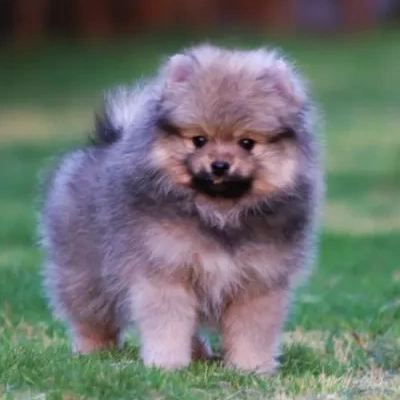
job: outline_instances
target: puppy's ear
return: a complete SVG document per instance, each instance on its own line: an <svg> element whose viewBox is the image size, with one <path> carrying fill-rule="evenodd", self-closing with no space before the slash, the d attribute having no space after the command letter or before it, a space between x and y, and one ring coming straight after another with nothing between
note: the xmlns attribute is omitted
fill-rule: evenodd
<svg viewBox="0 0 400 400"><path fill-rule="evenodd" d="M178 54L171 57L167 62L163 69L163 74L166 81L171 84L178 84L187 82L190 79L194 72L194 60L190 56L183 54Z"/></svg>
<svg viewBox="0 0 400 400"><path fill-rule="evenodd" d="M307 89L304 80L300 77L295 69L291 64L275 51L260 50L264 57L265 63L263 69L260 74L258 79L265 82L265 84L273 87L287 97L298 103L302 103L307 101Z"/></svg>

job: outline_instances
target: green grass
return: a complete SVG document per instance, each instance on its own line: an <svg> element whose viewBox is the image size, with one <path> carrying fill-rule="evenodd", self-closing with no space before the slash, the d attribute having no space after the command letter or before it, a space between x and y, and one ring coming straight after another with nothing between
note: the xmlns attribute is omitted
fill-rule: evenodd
<svg viewBox="0 0 400 400"><path fill-rule="evenodd" d="M0 218L0 399L253 399L317 399L400 399L400 196L400 137L399 133L400 77L396 60L400 58L400 36L395 33L382 33L371 37L348 41L341 39L277 41L297 62L309 77L319 103L325 115L328 190L319 263L309 283L297 293L295 306L286 327L282 368L278 375L270 378L243 376L224 369L216 363L200 363L180 372L170 373L145 369L138 359L138 352L132 336L124 350L83 357L70 356L68 339L63 327L51 318L41 291L39 272L41 257L35 241L35 214L38 172L51 157L81 141L80 136L90 129L92 109L104 88L154 71L161 56L186 44L184 39L171 38L166 40L143 38L131 44L125 43L93 48L68 44L52 46L18 55L4 49L0 56ZM231 36L214 38L220 43L241 44L248 47L264 44L260 35Z"/></svg>

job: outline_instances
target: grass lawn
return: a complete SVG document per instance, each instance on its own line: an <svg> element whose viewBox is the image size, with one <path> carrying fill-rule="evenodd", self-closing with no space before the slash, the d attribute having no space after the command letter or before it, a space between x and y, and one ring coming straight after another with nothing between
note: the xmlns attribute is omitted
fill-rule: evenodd
<svg viewBox="0 0 400 400"><path fill-rule="evenodd" d="M72 358L64 328L52 319L41 294L39 274L41 255L35 244L35 211L37 191L37 174L50 157L81 142L84 134L90 130L92 110L103 88L153 72L160 57L188 43L183 39L154 40L143 38L133 43L90 48L66 44L15 55L3 48L0 57L0 282L0 399L181 399L185 400L228 399L400 399L400 99L400 34L381 33L361 40L342 41L337 39L282 41L276 42L294 58L309 77L318 100L325 113L326 161L328 188L319 262L312 279L298 292L292 314L286 328L282 370L278 375L269 379L238 375L214 363L195 364L180 372L168 373L145 369L139 361L133 337L124 351ZM218 37L217 43L241 44L246 47L264 44L262 36L244 35L237 37Z"/></svg>

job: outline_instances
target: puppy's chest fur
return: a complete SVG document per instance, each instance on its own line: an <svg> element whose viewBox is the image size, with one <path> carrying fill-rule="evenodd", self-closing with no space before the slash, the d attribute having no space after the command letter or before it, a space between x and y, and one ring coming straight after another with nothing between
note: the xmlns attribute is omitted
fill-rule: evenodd
<svg viewBox="0 0 400 400"><path fill-rule="evenodd" d="M261 290L276 283L284 269L284 249L269 238L267 233L257 229L252 232L237 232L231 236L226 236L220 233L203 230L194 224L164 222L153 225L147 230L145 244L152 258L152 262L161 274L181 281L191 287L197 295L200 307L205 314L215 314L233 297L249 291Z"/></svg>

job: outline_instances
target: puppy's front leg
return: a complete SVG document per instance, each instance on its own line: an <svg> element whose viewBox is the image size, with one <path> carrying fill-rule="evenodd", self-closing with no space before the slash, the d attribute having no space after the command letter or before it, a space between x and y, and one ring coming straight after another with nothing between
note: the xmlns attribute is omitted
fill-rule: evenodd
<svg viewBox="0 0 400 400"><path fill-rule="evenodd" d="M191 361L193 337L195 333L197 322L197 306L194 294L181 283L175 283L150 280L146 280L133 288L133 315L141 340L141 356L145 365L160 367L166 369L175 369L187 366Z"/></svg>
<svg viewBox="0 0 400 400"><path fill-rule="evenodd" d="M254 296L243 299L235 299L231 302L223 316L222 325L222 341L225 354L225 360L227 364L245 371L263 373L272 373L278 365L276 358L279 354L279 341L286 314L288 296L288 292L279 288L263 295Z"/></svg>

